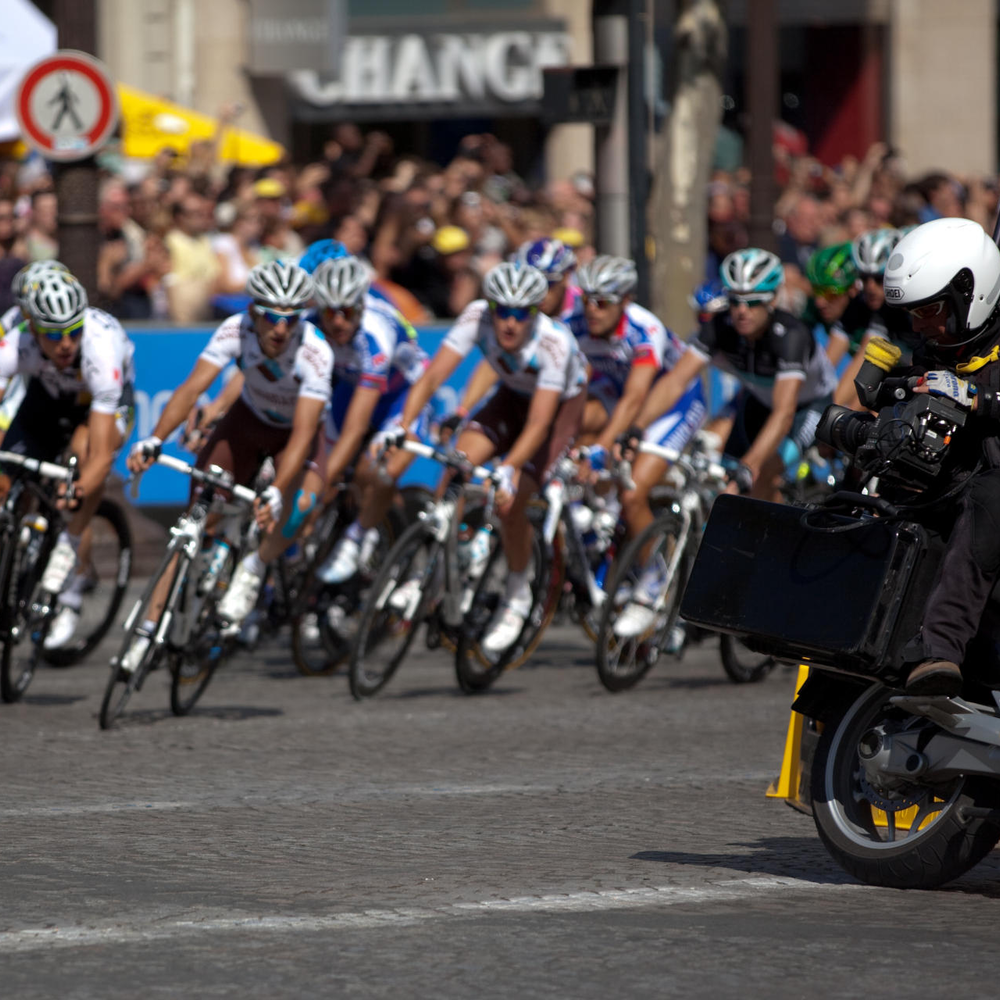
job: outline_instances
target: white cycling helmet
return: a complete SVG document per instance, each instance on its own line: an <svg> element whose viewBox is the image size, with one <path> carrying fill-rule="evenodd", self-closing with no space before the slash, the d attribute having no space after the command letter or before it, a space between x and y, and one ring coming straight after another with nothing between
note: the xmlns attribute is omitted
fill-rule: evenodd
<svg viewBox="0 0 1000 1000"><path fill-rule="evenodd" d="M312 277L303 269L296 264L274 261L255 265L249 273L246 285L247 294L252 298L255 304L279 310L305 309L312 299L315 291Z"/></svg>
<svg viewBox="0 0 1000 1000"><path fill-rule="evenodd" d="M321 306L333 309L348 308L363 304L364 298L369 289L371 277L368 267L354 255L327 260L318 266L313 275L316 299Z"/></svg>
<svg viewBox="0 0 1000 1000"><path fill-rule="evenodd" d="M599 255L590 262L580 267L577 272L577 283L584 294L620 301L635 288L638 278L635 262L628 258L610 255Z"/></svg>
<svg viewBox="0 0 1000 1000"><path fill-rule="evenodd" d="M852 242L852 257L860 275L883 275L892 250L901 237L899 230L888 228L881 228L864 232Z"/></svg>
<svg viewBox="0 0 1000 1000"><path fill-rule="evenodd" d="M516 262L501 262L488 271L483 280L483 295L489 301L505 307L530 307L539 305L548 293L548 283L544 274L535 267L522 265Z"/></svg>
<svg viewBox="0 0 1000 1000"><path fill-rule="evenodd" d="M720 276L726 289L738 295L773 298L784 279L783 265L776 255L763 249L750 247L738 250L725 257L720 266Z"/></svg>
<svg viewBox="0 0 1000 1000"><path fill-rule="evenodd" d="M909 309L942 300L949 305L947 332L956 341L933 346L949 351L970 344L992 332L1000 304L1000 249L978 223L967 219L945 218L920 225L897 243L887 263L883 283L887 304Z"/></svg>
<svg viewBox="0 0 1000 1000"><path fill-rule="evenodd" d="M24 312L30 319L47 326L66 329L81 321L88 304L87 293L80 282L68 271L48 270L27 282L24 297Z"/></svg>
<svg viewBox="0 0 1000 1000"><path fill-rule="evenodd" d="M22 312L26 314L26 294L32 281L44 274L51 271L65 273L69 273L69 269L59 261L50 259L31 262L17 272L11 282L11 290Z"/></svg>

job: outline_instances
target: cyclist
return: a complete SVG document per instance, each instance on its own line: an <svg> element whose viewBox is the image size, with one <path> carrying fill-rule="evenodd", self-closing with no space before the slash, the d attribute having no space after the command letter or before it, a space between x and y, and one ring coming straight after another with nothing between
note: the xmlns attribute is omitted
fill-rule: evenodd
<svg viewBox="0 0 1000 1000"><path fill-rule="evenodd" d="M275 459L275 480L265 488L255 505L257 523L264 532L258 549L242 559L217 609L219 616L234 625L241 623L255 605L267 562L277 557L289 543L278 529L292 511L309 507L298 486L311 459L315 469L318 425L329 399L333 359L332 349L305 316L314 295L314 281L297 265L273 261L257 265L250 271L246 290L252 301L247 311L229 316L216 330L187 379L170 397L151 435L134 446L127 464L136 474L149 468L166 438L182 424L197 401L230 361L238 364L244 379L240 397L219 421L197 459L199 469L214 464L230 472L237 484L250 484L263 458ZM141 662L150 639L139 635L120 666L129 673ZM165 574L162 591L155 596L146 630L153 631L168 591L170 574Z"/></svg>
<svg viewBox="0 0 1000 1000"><path fill-rule="evenodd" d="M826 353L833 367L837 368L845 356L856 351L864 332L864 307L858 310L859 277L852 257L852 245L845 242L822 248L811 255L806 266L806 276L811 286L811 296L802 320L813 330L822 329L827 337Z"/></svg>
<svg viewBox="0 0 1000 1000"><path fill-rule="evenodd" d="M427 356L417 343L415 330L394 308L368 294L371 277L367 266L357 257L347 256L322 263L315 272L317 311L315 320L334 351L334 387L324 426L328 456L324 473L327 487L339 482L372 433L383 437L387 430L395 431L409 388L421 377L427 365ZM344 582L369 563L379 538L377 526L390 506L397 482L414 456L401 450L389 458L381 471L368 456L360 456L355 471L355 482L360 490L360 515L347 529L318 575L327 583ZM417 434L427 435L427 410L418 419Z"/></svg>
<svg viewBox="0 0 1000 1000"><path fill-rule="evenodd" d="M72 512L51 553L40 583L44 590L58 595L58 609L45 644L52 649L68 643L76 628L89 577L77 568L83 535L100 502L115 455L129 434L133 409L134 346L117 320L103 311L89 307L85 289L69 271L49 268L24 281L22 304L24 319L0 340L0 378L8 387L16 375L24 381L24 395L2 442L5 450L52 462L68 450L80 458L80 473L74 497L63 502Z"/></svg>
<svg viewBox="0 0 1000 1000"><path fill-rule="evenodd" d="M851 308L859 313L856 325L861 334L850 363L844 370L834 397L834 402L856 408L860 406L854 384L854 380L864 359L864 347L873 336L881 336L908 350L913 338L909 315L906 311L887 306L883 285L883 276L893 248L902 236L899 230L883 228L865 232L855 239L852 245L852 255L862 283L860 295L853 300Z"/></svg>
<svg viewBox="0 0 1000 1000"><path fill-rule="evenodd" d="M711 362L737 378L741 385L736 402L735 422L725 446L725 453L739 462L728 490L768 499L780 499L773 487L785 464L796 461L813 440L815 429L837 381L827 354L819 348L809 328L789 313L774 307L775 296L783 280L783 268L777 256L758 247L734 251L723 260L720 270L729 301L729 310L713 315L688 342L688 349L671 371L654 385L635 424L640 428L649 426L680 399L691 379Z"/></svg>
<svg viewBox="0 0 1000 1000"><path fill-rule="evenodd" d="M574 314L569 324L591 369L581 440L590 441L589 462L593 470L603 469L616 441L633 423L655 382L674 368L685 352L684 344L653 315L631 299L638 278L633 260L603 254L579 269L578 278L582 292L582 310ZM702 381L694 375L670 408L644 429L642 439L681 451L686 446L706 415ZM632 474L636 487L621 494L626 524L633 537L653 519L648 493L667 471L667 462L657 456L642 453L636 457ZM651 622L652 606L663 582L667 567L659 560L646 568L639 586L639 596L653 593L653 602L630 601L615 623L616 635L627 636L643 633Z"/></svg>
<svg viewBox="0 0 1000 1000"><path fill-rule="evenodd" d="M475 413L456 445L473 463L480 464L499 454L503 456L497 493L503 544L509 570L504 598L482 638L481 647L488 656L499 656L516 641L530 612L532 601L529 573L532 531L527 515L528 502L538 491L549 469L572 443L579 428L585 403L585 362L569 329L538 311L549 287L546 277L538 268L505 261L488 271L483 282L484 297L470 304L456 321L422 377L409 391L399 424L409 431L435 392L476 344L498 376L497 392Z"/></svg>
<svg viewBox="0 0 1000 1000"><path fill-rule="evenodd" d="M538 307L539 312L553 319L567 320L579 300L580 289L571 283L570 278L576 265L576 257L571 248L558 239L547 237L538 240L523 242L514 256L514 262L537 268L547 279L548 291ZM441 422L442 441L447 441L450 435L467 419L470 412L495 387L498 375L485 358L477 366L467 384L460 404L453 413Z"/></svg>

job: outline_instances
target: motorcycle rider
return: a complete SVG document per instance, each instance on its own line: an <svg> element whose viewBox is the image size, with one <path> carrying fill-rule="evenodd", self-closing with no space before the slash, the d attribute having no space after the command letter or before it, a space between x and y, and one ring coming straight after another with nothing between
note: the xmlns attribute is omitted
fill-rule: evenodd
<svg viewBox="0 0 1000 1000"><path fill-rule="evenodd" d="M885 269L884 286L887 302L908 310L915 335L921 340L910 367L892 369L891 376L921 375L916 391L950 398L970 413L970 420L951 448L957 467L948 486L958 489L950 505L958 511L949 534L938 577L926 604L920 634L907 648L914 665L905 683L908 693L954 695L962 691L962 664L968 645L976 633L991 590L1000 573L1000 249L976 222L958 218L942 218L917 227L896 245Z"/></svg>

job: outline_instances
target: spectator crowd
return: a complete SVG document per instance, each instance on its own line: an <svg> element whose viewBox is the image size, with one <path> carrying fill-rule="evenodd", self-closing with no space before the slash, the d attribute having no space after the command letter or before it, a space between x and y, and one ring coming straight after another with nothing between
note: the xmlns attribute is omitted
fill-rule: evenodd
<svg viewBox="0 0 1000 1000"><path fill-rule="evenodd" d="M101 167L99 194L98 304L122 319L197 323L224 317L245 306L244 279L253 264L271 259L295 259L314 241L332 237L371 263L375 284L413 322L457 316L479 293L482 275L524 241L554 235L573 248L581 264L594 255L594 186L584 172L533 188L513 171L511 149L488 133L463 138L453 159L443 167L396 149L387 134L342 124L333 127L320 159L300 165L286 161L260 169L220 164L213 143L194 144L186 156L164 148L142 174ZM939 171L911 178L899 153L876 143L862 160L848 158L830 168L803 151L775 143L775 161L780 190L774 217L778 252L786 265L787 305L798 311L810 293L804 266L818 247L845 241L878 226L904 227L944 216L969 216L990 229L997 209L996 178L959 177ZM7 293L11 277L25 262L58 256L56 199L50 174L35 162L0 161L0 299ZM705 279L717 278L719 261L748 242L749 174L741 169L714 172L707 191L708 237Z"/></svg>

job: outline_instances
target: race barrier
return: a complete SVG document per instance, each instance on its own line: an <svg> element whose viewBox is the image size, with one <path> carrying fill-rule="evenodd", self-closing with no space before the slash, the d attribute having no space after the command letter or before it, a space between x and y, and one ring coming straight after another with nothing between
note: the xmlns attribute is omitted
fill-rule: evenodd
<svg viewBox="0 0 1000 1000"><path fill-rule="evenodd" d="M187 377L215 328L213 324L195 328L175 328L149 325L137 326L126 323L127 332L135 344L136 387L135 398L135 425L132 436L115 463L115 470L127 479L125 460L132 443L150 435L172 393ZM132 502L138 505L181 505L187 502L188 481L166 469L155 466L142 477L138 498ZM452 412L458 404L463 389L481 357L479 350L474 349L437 393L432 403L435 421ZM433 486L441 473L438 464L425 458L413 461L401 483ZM712 369L707 385L710 402L710 413L715 413L733 391L726 377ZM434 356L449 327L445 324L417 328L419 342L429 356ZM220 376L201 402L207 402L220 391L236 370L231 365ZM165 443L164 452L179 458L190 459L190 454L178 446L179 430Z"/></svg>

